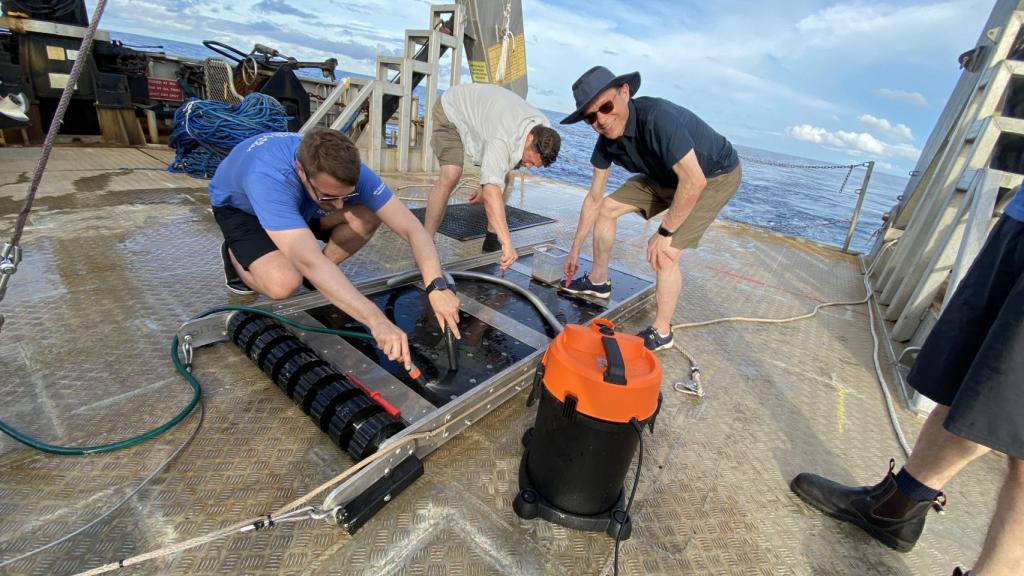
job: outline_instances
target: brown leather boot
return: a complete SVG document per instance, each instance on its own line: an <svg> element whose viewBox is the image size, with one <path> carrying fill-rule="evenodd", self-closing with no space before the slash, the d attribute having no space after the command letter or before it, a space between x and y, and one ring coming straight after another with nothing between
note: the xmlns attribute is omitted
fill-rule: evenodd
<svg viewBox="0 0 1024 576"><path fill-rule="evenodd" d="M832 517L853 523L884 544L900 552L908 552L914 547L923 530L930 502L917 502L898 492L893 471L896 462L891 459L889 471L881 482L873 486L853 487L842 485L817 475L802 472L791 481L791 489L806 503ZM945 499L940 493L939 499ZM887 512L880 514L880 509Z"/></svg>

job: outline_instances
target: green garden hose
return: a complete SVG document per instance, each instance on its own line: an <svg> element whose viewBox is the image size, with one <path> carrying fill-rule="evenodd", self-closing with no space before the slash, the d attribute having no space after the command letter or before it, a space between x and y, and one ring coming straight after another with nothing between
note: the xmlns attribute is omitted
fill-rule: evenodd
<svg viewBox="0 0 1024 576"><path fill-rule="evenodd" d="M178 372L185 378L192 388L193 392L191 400L179 413L163 424L139 435L127 439L101 445L81 447L71 447L59 446L43 442L19 431L0 420L0 431L17 441L36 450L57 455L84 455L110 452L131 447L158 436L169 430L187 417L199 402L202 394L201 386L191 372L191 366L184 365L178 355L180 342L176 334L172 341L171 360ZM262 315L305 331L337 335L338 336L374 340L370 334L303 324L271 312L259 308L240 306L222 306L209 309L196 316L192 320L198 319L221 312L245 312Z"/></svg>

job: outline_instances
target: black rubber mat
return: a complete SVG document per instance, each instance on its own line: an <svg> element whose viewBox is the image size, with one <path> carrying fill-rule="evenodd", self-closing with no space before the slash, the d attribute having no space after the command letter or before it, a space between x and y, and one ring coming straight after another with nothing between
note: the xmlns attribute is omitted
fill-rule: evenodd
<svg viewBox="0 0 1024 576"><path fill-rule="evenodd" d="M444 218L438 231L451 238L461 241L470 240L485 237L487 229L487 222L485 210L482 204L467 204L448 205ZM535 213L509 206L505 206L506 214L510 232L536 226L555 222L554 219ZM416 208L411 210L422 223L424 219L425 208Z"/></svg>

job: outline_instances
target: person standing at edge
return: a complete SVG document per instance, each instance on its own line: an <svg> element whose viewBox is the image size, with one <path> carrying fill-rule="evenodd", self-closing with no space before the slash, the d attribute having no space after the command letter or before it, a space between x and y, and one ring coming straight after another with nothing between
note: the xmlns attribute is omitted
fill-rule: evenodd
<svg viewBox="0 0 1024 576"><path fill-rule="evenodd" d="M884 544L902 553L912 549L922 533L931 502L945 499L940 490L972 461L993 449L1008 455L1008 472L1001 488L980 556L970 574L974 576L1018 576L1024 573L1024 197L1019 186L996 226L930 332L916 358L907 379L912 388L937 403L924 424L905 465L894 475L895 463L890 461L889 471L876 486L848 487L812 473L801 473L791 481L791 489L807 504L833 517L853 523ZM966 574L956 567L954 575Z"/></svg>
<svg viewBox="0 0 1024 576"><path fill-rule="evenodd" d="M366 245L382 222L409 244L427 290L428 300L441 327L449 327L457 338L459 301L444 280L436 248L421 224L372 170L360 161L358 150L348 137L334 130L316 129L304 135L289 133L267 133L246 139L235 146L217 169L208 189L213 213L226 241L220 247L226 286L237 294L259 293L274 299L288 298L306 278L331 303L368 328L378 346L389 359L403 363L407 371L411 366L407 335L354 287L337 265ZM322 251L317 240L326 242Z"/></svg>
<svg viewBox="0 0 1024 576"><path fill-rule="evenodd" d="M638 333L649 349L657 351L674 345L670 323L683 285L679 259L683 249L696 247L707 228L739 188L742 172L738 156L731 143L689 110L663 99L651 97L633 98L640 86L639 72L616 76L603 66L595 66L583 74L572 86L577 110L562 120L563 125L585 120L599 135L591 159L593 167L592 183L583 203L574 239L564 269L567 278L575 276L582 244L593 229L593 269L562 288L566 292L610 298L612 287L607 273L616 231L616 219L628 213L640 213L646 220L666 211L658 231L649 239L646 257L656 273L656 315L652 324ZM636 174L610 196L603 196L612 162Z"/></svg>
<svg viewBox="0 0 1024 576"><path fill-rule="evenodd" d="M518 166L528 168L549 166L556 160L560 147L560 137L543 114L513 92L500 86L488 84L453 85L439 98L432 111L434 123L430 144L440 163L440 174L429 195L424 220L426 231L433 236L440 226L451 194L462 176L464 157L467 152L472 162L481 168L480 187L470 198L470 203L483 202L486 212L489 228L483 244L483 252L502 251L500 265L503 272L517 259L506 217L505 209L511 181L510 172Z"/></svg>

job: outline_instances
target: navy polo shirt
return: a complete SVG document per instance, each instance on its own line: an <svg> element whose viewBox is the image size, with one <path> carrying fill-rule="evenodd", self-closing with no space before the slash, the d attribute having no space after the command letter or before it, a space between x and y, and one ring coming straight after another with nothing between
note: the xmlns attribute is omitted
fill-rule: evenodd
<svg viewBox="0 0 1024 576"><path fill-rule="evenodd" d="M622 136L614 141L600 135L590 160L595 168L607 170L613 162L630 172L643 174L653 179L661 186L674 189L678 184L678 178L672 167L692 149L706 178L730 172L739 164L738 155L729 141L689 110L661 98L649 97L640 97L629 100L629 116Z"/></svg>

